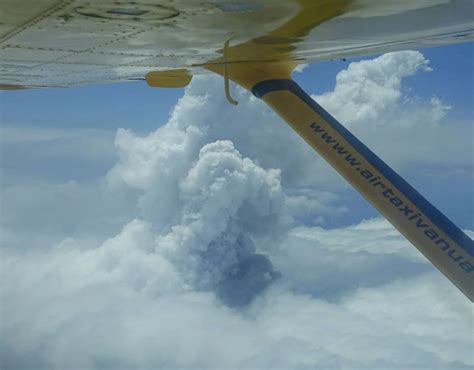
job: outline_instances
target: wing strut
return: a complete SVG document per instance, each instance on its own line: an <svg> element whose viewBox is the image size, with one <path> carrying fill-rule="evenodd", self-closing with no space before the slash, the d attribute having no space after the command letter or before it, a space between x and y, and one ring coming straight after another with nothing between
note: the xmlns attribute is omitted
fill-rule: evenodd
<svg viewBox="0 0 474 370"><path fill-rule="evenodd" d="M444 274L472 301L474 300L474 244L472 240L359 140L307 94L289 77L292 67L277 66L273 69L267 65L233 66L228 72L231 79L248 89L256 96L260 98L278 114L311 146L327 161L429 260ZM222 74L222 70L211 68L216 72Z"/></svg>

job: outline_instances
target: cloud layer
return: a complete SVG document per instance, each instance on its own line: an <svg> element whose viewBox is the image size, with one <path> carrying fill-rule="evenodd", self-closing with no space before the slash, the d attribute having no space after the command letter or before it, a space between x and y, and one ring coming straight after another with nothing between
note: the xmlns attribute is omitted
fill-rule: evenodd
<svg viewBox="0 0 474 370"><path fill-rule="evenodd" d="M328 220L337 220L350 211L343 182L259 101L239 88L232 94L240 100L238 109L226 105L219 78L204 77L194 80L176 106L166 124L143 137L129 130L118 130L115 140L116 162L105 175L87 184L72 183L35 186L13 184L2 191L9 195L4 209L19 210L1 218L6 232L2 233L0 353L3 368L243 368L467 368L472 365L472 308L465 298L386 222L378 218L360 220L349 226L328 227ZM428 69L428 63L419 52L399 52L352 64L338 75L336 89L316 98L328 109L369 140L375 132L388 149L390 159L403 168L408 162L429 163L436 148L428 147L416 159L398 151L390 152L390 139L381 139L388 132L410 141L409 134L428 126L439 134L444 128L445 105L437 98L425 101L412 98L403 91L403 78ZM466 158L456 158L457 149L448 143L445 162L458 169L472 166Z"/></svg>
<svg viewBox="0 0 474 370"><path fill-rule="evenodd" d="M401 257L409 247L384 221L371 221L345 229L326 231L322 229L292 232L271 258L282 275L278 281L262 292L245 308L233 309L211 292L189 286L179 266L155 251L156 243L150 224L134 219L118 235L106 241L98 248L86 250L72 240L66 240L47 254L20 256L7 259L3 267L2 312L2 357L5 368L105 368L235 367L272 368L341 367L408 368L452 368L472 364L470 326L471 306L440 274L412 256ZM368 250L373 242L401 246L397 258L387 248L372 251L345 251L341 244L348 242L344 233L351 233L351 243ZM268 264L257 265L260 273ZM333 239L337 230L340 243ZM389 235L382 234L380 230L389 230ZM252 279L252 285L258 284L260 280ZM333 241L325 245L326 236ZM366 237L372 232L379 236Z"/></svg>

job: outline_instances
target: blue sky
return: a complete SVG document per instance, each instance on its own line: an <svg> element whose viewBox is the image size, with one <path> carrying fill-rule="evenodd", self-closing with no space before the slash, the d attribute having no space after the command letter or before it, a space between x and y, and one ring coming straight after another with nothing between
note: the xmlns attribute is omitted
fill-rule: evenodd
<svg viewBox="0 0 474 370"><path fill-rule="evenodd" d="M473 365L472 306L432 265L261 102L234 85L231 94L240 102L237 108L226 102L221 77L199 76L186 89L164 90L150 88L143 82L61 89L2 92L0 96L1 122L1 288L0 357L5 367L18 368L276 368L465 368ZM302 87L472 237L474 233L473 202L473 79L474 43L313 64L293 76Z"/></svg>

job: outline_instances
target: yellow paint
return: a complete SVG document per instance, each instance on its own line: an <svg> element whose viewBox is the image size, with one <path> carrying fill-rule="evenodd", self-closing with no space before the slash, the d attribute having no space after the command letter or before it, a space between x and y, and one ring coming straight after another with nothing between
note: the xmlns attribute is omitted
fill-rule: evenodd
<svg viewBox="0 0 474 370"><path fill-rule="evenodd" d="M350 3L350 0L298 0L300 10L293 18L277 29L270 32L266 35L254 38L244 43L228 47L226 51L226 60L220 58L207 63L204 67L218 74L224 75L224 63L227 63L228 74L229 78L248 89L263 80L274 78L289 78L291 72L299 62L292 57L292 51L296 49L296 44L302 41L309 33L313 29L319 25L344 13Z"/></svg>
<svg viewBox="0 0 474 370"><path fill-rule="evenodd" d="M296 60L292 53L296 48L296 44L304 40L311 30L319 25L344 13L352 0L294 0L300 8L296 15L280 27L262 36L256 37L244 43L226 47L225 56L210 61L200 66L221 75L225 74L225 66L227 66L227 77L250 90L259 81L274 78L289 78L291 72L301 60ZM147 84L154 87L184 87L192 80L188 70L181 70L174 70L151 72L146 75ZM239 36L232 33L227 40L223 40L223 45L229 43L229 39L233 39ZM218 51L224 54L224 48Z"/></svg>
<svg viewBox="0 0 474 370"><path fill-rule="evenodd" d="M29 88L24 86L18 85L14 85L0 84L0 90L19 90L26 89Z"/></svg>
<svg viewBox="0 0 474 370"><path fill-rule="evenodd" d="M187 69L175 69L177 70L157 71L149 72L145 77L147 82L149 86L156 87L174 88L187 86L191 82L192 76Z"/></svg>

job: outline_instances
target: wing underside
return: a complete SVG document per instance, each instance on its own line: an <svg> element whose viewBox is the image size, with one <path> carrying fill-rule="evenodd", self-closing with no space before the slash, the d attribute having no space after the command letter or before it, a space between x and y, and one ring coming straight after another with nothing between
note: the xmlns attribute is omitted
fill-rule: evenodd
<svg viewBox="0 0 474 370"><path fill-rule="evenodd" d="M204 68L210 63L220 63L223 45L230 39L233 45L245 45L252 41L253 48L241 48L231 55L227 63L270 62L291 60L297 63L346 57L471 40L474 35L472 2L468 0L431 0L419 2L364 0L280 0L212 1L172 0L153 1L67 0L3 0L0 4L0 85L4 88L37 87L61 87L142 79L150 72L185 68L192 75L209 72Z"/></svg>

